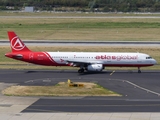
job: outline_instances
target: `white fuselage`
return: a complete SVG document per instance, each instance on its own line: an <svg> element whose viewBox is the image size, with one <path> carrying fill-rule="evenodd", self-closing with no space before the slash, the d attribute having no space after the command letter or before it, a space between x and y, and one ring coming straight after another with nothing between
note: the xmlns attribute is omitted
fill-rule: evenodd
<svg viewBox="0 0 160 120"><path fill-rule="evenodd" d="M48 52L48 53L55 62L59 64L66 64L67 62L80 63L84 63L99 64L103 64L105 66L148 66L156 64L156 61L148 55L147 54L139 53L122 53L104 52Z"/></svg>

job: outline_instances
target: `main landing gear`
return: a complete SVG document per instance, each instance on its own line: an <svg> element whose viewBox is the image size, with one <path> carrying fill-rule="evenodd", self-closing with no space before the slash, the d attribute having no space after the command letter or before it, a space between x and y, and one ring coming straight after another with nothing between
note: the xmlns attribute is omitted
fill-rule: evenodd
<svg viewBox="0 0 160 120"><path fill-rule="evenodd" d="M78 71L78 73L83 73L84 72L84 68L80 68Z"/></svg>
<svg viewBox="0 0 160 120"><path fill-rule="evenodd" d="M141 73L140 67L138 67L138 73Z"/></svg>

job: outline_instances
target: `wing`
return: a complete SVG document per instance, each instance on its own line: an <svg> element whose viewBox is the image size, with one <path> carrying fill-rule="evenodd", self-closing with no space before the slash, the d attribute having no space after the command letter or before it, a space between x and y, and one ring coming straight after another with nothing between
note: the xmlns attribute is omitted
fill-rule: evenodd
<svg viewBox="0 0 160 120"><path fill-rule="evenodd" d="M103 62L101 61L88 61L74 60L68 60L67 63L68 64L71 66L76 66L74 67L79 66L83 65L83 66L91 64L103 64Z"/></svg>

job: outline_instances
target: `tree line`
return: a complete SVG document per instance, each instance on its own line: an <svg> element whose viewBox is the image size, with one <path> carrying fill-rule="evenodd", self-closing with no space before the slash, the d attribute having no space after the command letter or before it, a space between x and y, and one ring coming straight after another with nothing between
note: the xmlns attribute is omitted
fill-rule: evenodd
<svg viewBox="0 0 160 120"><path fill-rule="evenodd" d="M0 9L3 10L13 9L14 10L19 10L25 7L26 6L34 6L36 10L54 10L54 9L58 10L62 10L62 8L73 8L68 10L73 10L90 11L94 11L113 12L160 12L160 0L0 0ZM65 9L63 10L67 10L69 9Z"/></svg>

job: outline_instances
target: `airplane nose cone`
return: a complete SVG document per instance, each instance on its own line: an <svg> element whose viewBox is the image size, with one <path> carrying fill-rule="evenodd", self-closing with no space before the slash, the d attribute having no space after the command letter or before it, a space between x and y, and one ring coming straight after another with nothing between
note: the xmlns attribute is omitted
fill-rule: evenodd
<svg viewBox="0 0 160 120"><path fill-rule="evenodd" d="M153 60L153 64L157 64L157 62L154 58Z"/></svg>

